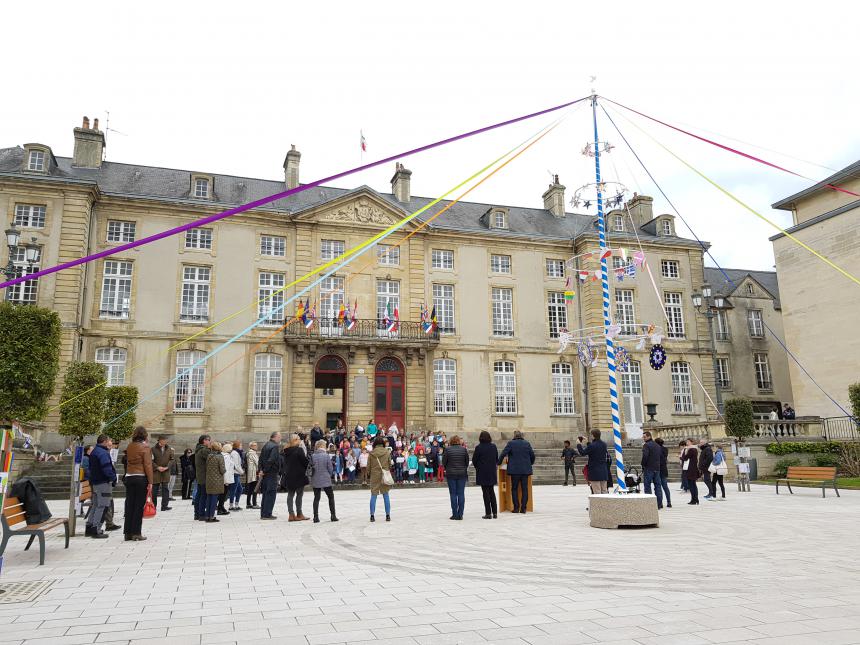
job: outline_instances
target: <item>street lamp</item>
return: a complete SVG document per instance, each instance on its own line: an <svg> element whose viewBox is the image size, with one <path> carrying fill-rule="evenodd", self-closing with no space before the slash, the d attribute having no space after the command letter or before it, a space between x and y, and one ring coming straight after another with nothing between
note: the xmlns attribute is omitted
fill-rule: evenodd
<svg viewBox="0 0 860 645"><path fill-rule="evenodd" d="M19 268L15 264L12 258L19 247L21 238L21 233L15 226L14 222L5 232L9 254L9 260L6 267L0 267L0 272L10 278L17 277ZM38 260L41 247L37 243L37 237L31 237L31 242L24 244L25 254L25 259L31 268Z"/></svg>
<svg viewBox="0 0 860 645"><path fill-rule="evenodd" d="M711 346L712 362L714 374L717 407L720 414L723 415L723 405L716 351L716 346L714 332L713 319L718 315L718 311L725 306L725 299L721 296L712 297L712 290L710 285L706 283L702 285L701 293L695 292L691 296L693 304L697 312L706 317L708 323L709 335L711 342Z"/></svg>

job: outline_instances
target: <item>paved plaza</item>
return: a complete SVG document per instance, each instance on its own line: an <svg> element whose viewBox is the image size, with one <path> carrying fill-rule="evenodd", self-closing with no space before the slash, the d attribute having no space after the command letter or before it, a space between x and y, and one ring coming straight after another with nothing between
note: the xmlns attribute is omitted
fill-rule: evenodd
<svg viewBox="0 0 860 645"><path fill-rule="evenodd" d="M586 487L537 487L534 515L503 514L497 521L483 521L480 489L468 488L465 521L451 522L446 489L393 490L393 522L368 523L367 491L336 491L339 523L286 522L286 495L279 495L276 522L261 522L255 511L234 512L217 524L193 523L188 501L173 502L174 510L144 521L145 542L124 542L119 531L106 541L77 537L65 551L59 533L49 538L46 566L38 567L38 550L25 553L21 537L11 541L1 581L55 580L49 590L32 602L0 605L0 643L63 645L109 643L200 645L239 643L377 643L437 645L448 643L562 644L597 643L656 645L750 642L765 645L831 645L860 642L859 492L821 498L819 489L778 496L766 486L741 495L730 485L728 501L689 506L673 484L676 507L662 511L660 529L611 531L588 527ZM53 501L52 508L59 513L64 505Z"/></svg>

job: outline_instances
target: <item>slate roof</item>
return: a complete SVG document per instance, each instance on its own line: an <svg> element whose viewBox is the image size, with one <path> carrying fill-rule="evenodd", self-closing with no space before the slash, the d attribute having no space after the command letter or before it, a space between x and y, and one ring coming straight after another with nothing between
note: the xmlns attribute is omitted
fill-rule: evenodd
<svg viewBox="0 0 860 645"><path fill-rule="evenodd" d="M192 208L201 204L230 207L239 205L285 191L284 180L269 180L105 161L98 169L72 167L72 158L56 157L57 166L47 174L22 172L24 149L20 147L0 149L0 174L90 183L97 185L100 191L107 195L144 198L186 203ZM558 218L546 209L460 201L427 226L435 229L462 232L480 232L485 235L518 236L551 240L567 240L587 234L596 234L596 215L568 212L564 218ZM310 189L274 202L262 208L292 215L362 190L370 191L399 211L409 213L432 202L432 198L413 196L409 203L401 203L390 193L383 193L364 186L352 190L322 186ZM212 199L204 202L191 196L191 177L196 174L213 177ZM489 229L482 217L492 208L503 208L508 214L508 230ZM668 239L640 231L640 238L683 246L699 246L695 241L674 237ZM418 217L424 221L446 206L450 201L443 200ZM629 244L636 242L633 233L611 233L609 237Z"/></svg>
<svg viewBox="0 0 860 645"><path fill-rule="evenodd" d="M815 193L829 184L836 185L847 179L853 178L860 174L860 159L814 185L787 197L772 204L773 209L791 210L798 200Z"/></svg>
<svg viewBox="0 0 860 645"><path fill-rule="evenodd" d="M705 267L705 279L712 287L713 293L727 298L733 295L735 291L747 277L751 277L773 296L775 308L780 309L779 290L778 281L776 272L741 269L719 269L711 267ZM727 274L734 286L726 280L723 271Z"/></svg>

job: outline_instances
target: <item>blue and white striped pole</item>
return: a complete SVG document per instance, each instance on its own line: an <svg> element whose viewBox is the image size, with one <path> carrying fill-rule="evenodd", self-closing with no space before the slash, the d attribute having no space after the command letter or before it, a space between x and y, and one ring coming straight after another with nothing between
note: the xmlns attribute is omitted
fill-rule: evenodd
<svg viewBox="0 0 860 645"><path fill-rule="evenodd" d="M610 298L608 274L608 263L604 253L607 247L606 242L606 230L601 183L600 162L600 147L596 116L597 97L595 93L591 98L593 113L594 135L594 152L597 193L597 199L599 238L603 304L604 335L605 339L608 370L616 470L616 480L618 489L622 492L627 492L625 480L621 439L620 418L617 387L614 343L608 332L611 324L610 311Z"/></svg>

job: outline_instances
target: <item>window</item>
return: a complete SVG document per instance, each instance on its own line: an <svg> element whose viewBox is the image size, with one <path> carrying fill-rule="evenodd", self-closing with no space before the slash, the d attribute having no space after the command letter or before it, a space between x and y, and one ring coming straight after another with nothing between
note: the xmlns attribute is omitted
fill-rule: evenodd
<svg viewBox="0 0 860 645"><path fill-rule="evenodd" d="M339 276L331 276L322 280L320 287L320 325L321 333L340 336L343 332L343 327L338 321L340 308L344 303L344 278Z"/></svg>
<svg viewBox="0 0 860 645"><path fill-rule="evenodd" d="M321 240L321 258L323 261L332 260L339 257L344 254L345 246L344 241L336 240Z"/></svg>
<svg viewBox="0 0 860 645"><path fill-rule="evenodd" d="M105 347L96 349L95 362L105 366L107 387L124 385L125 379L126 350L121 348L112 347Z"/></svg>
<svg viewBox="0 0 860 645"><path fill-rule="evenodd" d="M552 376L553 404L553 415L569 415L574 413L573 384L573 372L571 364L561 363L554 363L551 368Z"/></svg>
<svg viewBox="0 0 860 645"><path fill-rule="evenodd" d="M672 229L672 225L671 220L667 219L661 220L662 236L670 236L673 234Z"/></svg>
<svg viewBox="0 0 860 645"><path fill-rule="evenodd" d="M174 410L198 412L204 409L204 378L205 368L203 364L195 365L206 356L202 351L190 350L177 351L176 366L176 375L174 401Z"/></svg>
<svg viewBox="0 0 860 645"><path fill-rule="evenodd" d="M133 268L131 262L123 261L109 260L104 263L102 290L99 316L103 318L120 319L128 319L130 311L130 300Z"/></svg>
<svg viewBox="0 0 860 645"><path fill-rule="evenodd" d="M280 325L284 317L283 311L285 278L284 274L269 272L260 272L258 280L258 319L264 319L263 325Z"/></svg>
<svg viewBox="0 0 860 645"><path fill-rule="evenodd" d="M495 211L492 215L493 228L503 229L507 228L506 213L502 211Z"/></svg>
<svg viewBox="0 0 860 645"><path fill-rule="evenodd" d="M27 169L31 171L37 171L41 172L45 170L45 152L40 150L30 150L28 157L28 164Z"/></svg>
<svg viewBox="0 0 860 645"><path fill-rule="evenodd" d="M630 361L625 371L621 372L621 387L623 402L623 409L625 421L625 425L641 425L644 417L642 403L642 392L641 367L639 361Z"/></svg>
<svg viewBox="0 0 860 645"><path fill-rule="evenodd" d="M454 316L454 286L445 284L432 284L433 304L433 308L435 308L438 328L441 333L455 333Z"/></svg>
<svg viewBox="0 0 860 645"><path fill-rule="evenodd" d="M6 301L18 304L28 304L37 302L38 283L38 279L35 279L9 286L6 290L5 297ZM16 278L25 275L30 275L40 270L41 248L39 249L35 263L31 266L26 260L26 249L22 246L18 246L10 253L10 257L15 267L14 275L6 276L8 278Z"/></svg>
<svg viewBox="0 0 860 645"><path fill-rule="evenodd" d="M400 262L400 247L391 245L378 245L377 250L377 257L379 265L392 266L399 266Z"/></svg>
<svg viewBox="0 0 860 645"><path fill-rule="evenodd" d="M547 294L548 300L548 317L550 338L558 338L562 328L567 328L567 307L565 301L563 292L550 292Z"/></svg>
<svg viewBox="0 0 860 645"><path fill-rule="evenodd" d="M453 270L454 266L454 254L452 250L445 250L433 249L431 252L431 268L436 269Z"/></svg>
<svg viewBox="0 0 860 645"><path fill-rule="evenodd" d="M619 256L612 256L612 269L614 270L621 269L625 267L625 262L623 258Z"/></svg>
<svg viewBox="0 0 860 645"><path fill-rule="evenodd" d="M107 242L122 243L135 241L136 227L135 222L131 222L114 220L109 220L107 231Z"/></svg>
<svg viewBox="0 0 860 645"><path fill-rule="evenodd" d="M671 374L673 393L674 413L693 413L693 403L689 364L685 362L673 362L671 365Z"/></svg>
<svg viewBox="0 0 860 645"><path fill-rule="evenodd" d="M716 322L716 340L723 341L728 341L730 338L730 330L727 315L727 311L723 309L718 309L715 320Z"/></svg>
<svg viewBox="0 0 860 645"><path fill-rule="evenodd" d="M494 273L498 273L511 274L511 256L507 255L491 255L491 271Z"/></svg>
<svg viewBox="0 0 860 645"><path fill-rule="evenodd" d="M15 225L22 227L35 228L44 228L46 219L46 206L40 205L16 204L15 211L15 217L14 221Z"/></svg>
<svg viewBox="0 0 860 645"><path fill-rule="evenodd" d="M277 354L264 353L255 355L253 406L253 412L280 412L281 406L281 390L283 358Z"/></svg>
<svg viewBox="0 0 860 645"><path fill-rule="evenodd" d="M260 253L263 256L278 257L285 257L286 253L286 238L278 236L262 235L260 245Z"/></svg>
<svg viewBox="0 0 860 645"><path fill-rule="evenodd" d="M512 289L504 288L492 288L492 327L494 336L513 336L512 299Z"/></svg>
<svg viewBox="0 0 860 645"><path fill-rule="evenodd" d="M387 313L393 319L395 309L399 309L399 291L400 283L397 281L383 280L377 280L377 320L382 321Z"/></svg>
<svg viewBox="0 0 860 645"><path fill-rule="evenodd" d="M196 228L186 231L185 244L185 249L212 249L212 228Z"/></svg>
<svg viewBox="0 0 860 645"><path fill-rule="evenodd" d="M209 316L209 304L211 267L183 266L183 276L181 302L180 321L187 322L196 322L207 321Z"/></svg>
<svg viewBox="0 0 860 645"><path fill-rule="evenodd" d="M760 390L772 391L772 383L768 359L768 355L764 353L754 353L754 363L757 388Z"/></svg>
<svg viewBox="0 0 860 645"><path fill-rule="evenodd" d="M731 379L729 367L729 359L726 357L718 357L716 360L716 377L719 387L724 390L731 389Z"/></svg>
<svg viewBox="0 0 860 645"><path fill-rule="evenodd" d="M679 262L675 260L661 260L661 274L663 278L674 279L679 278Z"/></svg>
<svg viewBox="0 0 860 645"><path fill-rule="evenodd" d="M752 284L753 283L747 283L746 286L747 294L752 295L754 295L754 288Z"/></svg>
<svg viewBox="0 0 860 645"><path fill-rule="evenodd" d="M615 232L624 232L624 218L622 214L617 214L613 216L612 229Z"/></svg>
<svg viewBox="0 0 860 645"><path fill-rule="evenodd" d="M683 312L681 301L682 294L677 292L664 292L664 303L668 320L668 338L684 338L685 334Z"/></svg>
<svg viewBox="0 0 860 645"><path fill-rule="evenodd" d="M549 278L565 278L565 265L563 260L557 259L546 259L546 276Z"/></svg>
<svg viewBox="0 0 860 645"><path fill-rule="evenodd" d="M209 190L209 180L204 178L195 178L194 192L194 196L197 198L208 199L210 191Z"/></svg>
<svg viewBox="0 0 860 645"><path fill-rule="evenodd" d="M438 359L433 362L434 374L434 412L437 414L456 414L457 410L457 391L456 362L451 359Z"/></svg>
<svg viewBox="0 0 860 645"><path fill-rule="evenodd" d="M334 396L334 392L335 392L334 388L322 388L322 395L325 396Z"/></svg>
<svg viewBox="0 0 860 645"><path fill-rule="evenodd" d="M633 298L634 294L633 290L621 289L615 289L615 303L616 307L615 312L615 323L621 326L621 334L626 335L635 335L637 331L635 323L635 314Z"/></svg>
<svg viewBox="0 0 860 645"><path fill-rule="evenodd" d="M495 414L517 414L517 409L516 380L515 367L514 363L509 361L495 361L494 366Z"/></svg>
<svg viewBox="0 0 860 645"><path fill-rule="evenodd" d="M764 332L762 314L762 310L752 309L748 311L748 324L750 336L753 338L764 338Z"/></svg>

